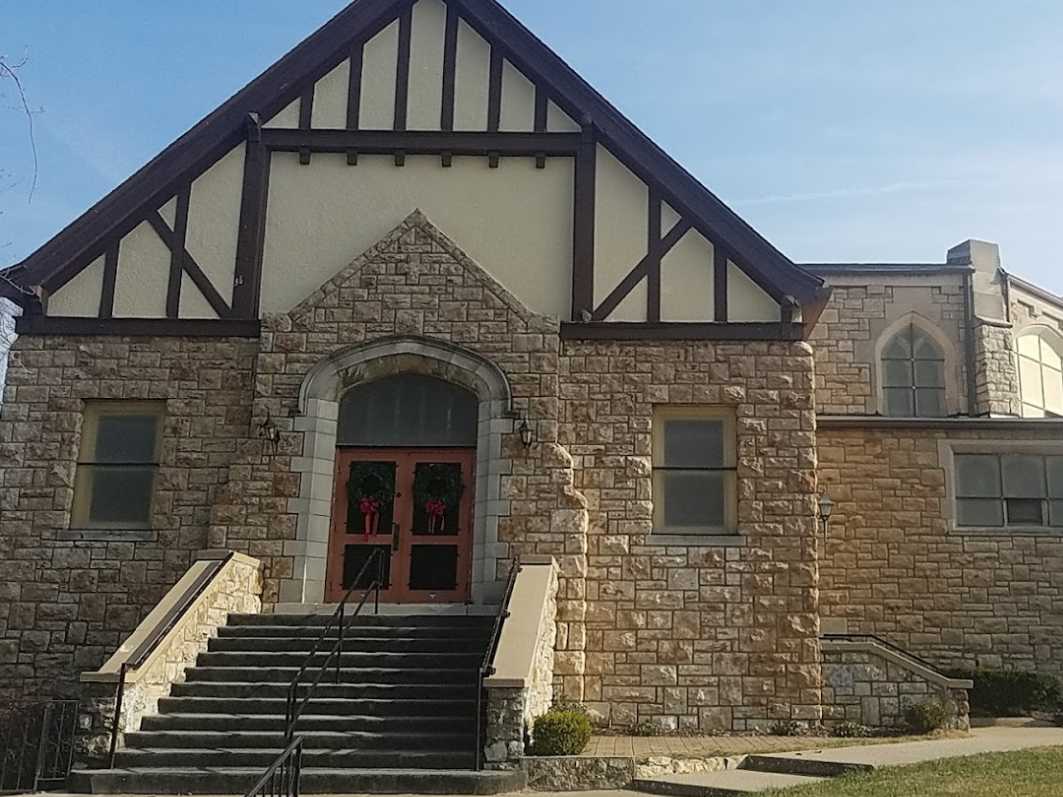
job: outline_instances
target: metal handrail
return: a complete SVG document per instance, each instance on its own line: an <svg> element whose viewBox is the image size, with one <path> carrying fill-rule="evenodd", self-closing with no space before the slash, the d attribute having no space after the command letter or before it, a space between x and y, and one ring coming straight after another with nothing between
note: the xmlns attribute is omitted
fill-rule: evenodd
<svg viewBox="0 0 1063 797"><path fill-rule="evenodd" d="M294 733L295 725L313 696L314 691L320 682L332 659L336 657L335 672L337 685L340 680L345 624L359 615L371 592L375 593L374 613L379 614L380 591L384 578L385 559L383 550L378 548L367 558L327 624L307 655L303 663L289 685L286 704L285 740L291 743ZM318 674L307 690L301 703L297 705L297 693L302 677L311 666L314 657L335 624L338 630L337 641L320 666ZM361 589L365 591L350 617L346 617L346 606L352 595ZM373 562L377 562L377 571L372 582L364 588L358 586Z"/></svg>
<svg viewBox="0 0 1063 797"><path fill-rule="evenodd" d="M235 554L231 552L222 559L212 562L196 579L163 618L163 620L120 666L115 699L115 709L112 725L108 759L108 766L113 769L115 764L122 706L127 671L142 666L147 659L165 637L180 620L192 605Z"/></svg>
<svg viewBox="0 0 1063 797"><path fill-rule="evenodd" d="M868 633L827 633L821 635L821 639L828 640L846 640L850 641L869 640L878 644L905 658L913 661L941 675L945 675L938 666L892 643L877 635Z"/></svg>
<svg viewBox="0 0 1063 797"><path fill-rule="evenodd" d="M500 639L501 630L505 620L509 617L508 608L520 569L520 559L518 554L512 562L505 590L501 599L495 619L492 633L479 670L476 695L475 770L480 771L483 767L484 728L483 715L483 702L484 680L494 673L495 669L492 664Z"/></svg>
<svg viewBox="0 0 1063 797"><path fill-rule="evenodd" d="M246 793L245 797L299 797L303 747L303 737L298 737L276 758L250 790Z"/></svg>

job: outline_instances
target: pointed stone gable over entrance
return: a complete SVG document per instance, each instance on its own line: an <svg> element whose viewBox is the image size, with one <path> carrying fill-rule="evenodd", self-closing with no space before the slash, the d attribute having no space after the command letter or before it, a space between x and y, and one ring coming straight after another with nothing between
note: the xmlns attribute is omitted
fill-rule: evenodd
<svg viewBox="0 0 1063 797"><path fill-rule="evenodd" d="M494 0L357 0L7 275L40 297L40 304L28 298L19 330L29 333L257 335L262 314L285 311L344 267L352 252L365 250L419 206L498 282L534 312L559 318L565 338L658 338L801 339L815 321L828 295L820 280L795 266L655 145Z"/></svg>

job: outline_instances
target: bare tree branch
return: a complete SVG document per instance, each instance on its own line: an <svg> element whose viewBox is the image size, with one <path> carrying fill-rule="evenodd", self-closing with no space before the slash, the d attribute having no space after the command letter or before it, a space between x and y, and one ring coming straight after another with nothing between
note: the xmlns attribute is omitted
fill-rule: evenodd
<svg viewBox="0 0 1063 797"><path fill-rule="evenodd" d="M33 161L33 167L32 178L27 202L31 202L38 182L39 166L38 155L35 137L33 113L30 107L18 72L28 61L28 55L16 63L9 63L4 56L0 56L0 78L6 77L13 81L17 91L21 109L27 120L29 138Z"/></svg>

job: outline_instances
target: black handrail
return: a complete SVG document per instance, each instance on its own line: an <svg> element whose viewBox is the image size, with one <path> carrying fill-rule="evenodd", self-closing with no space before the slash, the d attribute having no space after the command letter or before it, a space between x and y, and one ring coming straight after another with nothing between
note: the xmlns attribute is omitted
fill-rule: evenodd
<svg viewBox="0 0 1063 797"><path fill-rule="evenodd" d="M944 675L938 666L892 643L877 635L868 633L827 633L821 635L821 639L827 640L856 641L866 640L876 643L903 657L913 661L939 674Z"/></svg>
<svg viewBox="0 0 1063 797"><path fill-rule="evenodd" d="M108 767L114 769L126 675L128 669L141 667L151 654L228 562L233 558L234 553L230 552L222 559L213 561L193 582L166 614L161 622L121 665L116 690L114 715L112 725L108 761Z"/></svg>
<svg viewBox="0 0 1063 797"><path fill-rule="evenodd" d="M250 790L246 793L245 797L299 797L302 762L303 742L302 737L298 737L276 758Z"/></svg>
<svg viewBox="0 0 1063 797"><path fill-rule="evenodd" d="M518 554L512 562L505 590L501 599L495 619L492 633L479 670L476 695L475 770L480 771L483 767L483 755L484 741L483 702L484 680L495 672L495 668L491 665L499 643L501 630L504 622L509 616L508 608L520 569L520 559Z"/></svg>
<svg viewBox="0 0 1063 797"><path fill-rule="evenodd" d="M286 703L285 740L290 743L293 739L295 725L312 697L332 659L336 658L335 668L336 684L340 682L345 623L359 615L370 593L375 592L374 614L379 614L379 596L384 577L385 558L383 549L377 547L365 561L319 637L315 642L300 668L289 685ZM322 643L336 624L338 631L338 639L322 663L317 676L306 691L301 703L297 705L297 694L301 678L309 668ZM350 617L346 617L346 606L353 593L361 589L365 591ZM375 561L378 568L372 582L366 587L359 586L370 566Z"/></svg>

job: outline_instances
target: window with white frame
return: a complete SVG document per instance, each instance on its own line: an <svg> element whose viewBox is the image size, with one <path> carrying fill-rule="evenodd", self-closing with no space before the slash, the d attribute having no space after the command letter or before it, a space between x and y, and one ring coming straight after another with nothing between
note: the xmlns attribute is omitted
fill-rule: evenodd
<svg viewBox="0 0 1063 797"><path fill-rule="evenodd" d="M1054 417L1063 416L1063 358L1050 341L1042 334L1035 332L1020 337L1017 344L1022 415L1026 417Z"/></svg>
<svg viewBox="0 0 1063 797"><path fill-rule="evenodd" d="M83 419L80 453L76 476L72 520L73 528L146 529L151 527L151 508L155 477L160 455L164 402L149 402L100 401L87 403Z"/></svg>
<svg viewBox="0 0 1063 797"><path fill-rule="evenodd" d="M715 407L659 406L655 408L653 424L653 495L655 532L669 534L727 534L736 532L737 496L736 424L733 410Z"/></svg>
<svg viewBox="0 0 1063 797"><path fill-rule="evenodd" d="M908 324L891 337L882 351L881 362L883 413L891 417L940 417L945 415L945 356L939 345L923 330L913 324Z"/></svg>
<svg viewBox="0 0 1063 797"><path fill-rule="evenodd" d="M956 514L958 527L1063 527L1063 456L1019 453L1009 454L966 453L955 455L956 491Z"/></svg>

